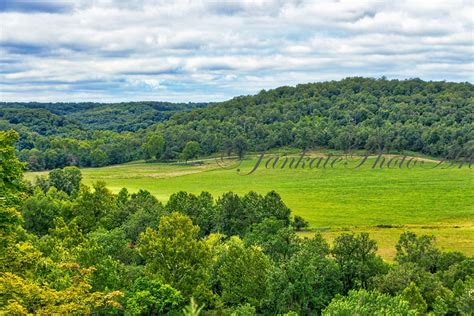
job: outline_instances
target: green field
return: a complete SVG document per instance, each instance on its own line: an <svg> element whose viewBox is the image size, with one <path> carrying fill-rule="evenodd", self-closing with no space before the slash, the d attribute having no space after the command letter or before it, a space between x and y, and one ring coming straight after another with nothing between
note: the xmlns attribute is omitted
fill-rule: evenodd
<svg viewBox="0 0 474 316"><path fill-rule="evenodd" d="M265 169L264 165L251 175L240 175L247 172L254 166L256 159L243 161L240 174L234 169L221 169L214 160L207 160L201 165L171 164L137 162L108 167L83 169L84 184L90 184L98 180L104 180L112 191L117 192L125 186L131 193L145 188L165 203L171 193L182 191L197 193L207 191L216 196L228 191L244 194L251 190L262 193L274 190L278 192L294 214L300 215L309 221L312 230L321 230L330 240L342 231L368 231L379 243L380 252L387 260L394 256L394 246L400 233L408 229L418 233L433 234L438 237L438 247L447 250L459 250L474 256L474 173L472 169L464 168L432 168L434 164L426 162L424 167L396 169L372 169L367 165L359 169L351 170L340 166L334 169ZM40 173L27 173L27 179L32 179ZM391 228L380 228L388 226L395 226Z"/></svg>

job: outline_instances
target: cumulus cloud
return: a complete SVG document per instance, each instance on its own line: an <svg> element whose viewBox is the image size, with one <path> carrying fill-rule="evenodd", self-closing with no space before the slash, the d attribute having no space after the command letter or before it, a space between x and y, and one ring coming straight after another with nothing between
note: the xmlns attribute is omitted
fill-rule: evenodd
<svg viewBox="0 0 474 316"><path fill-rule="evenodd" d="M418 77L427 80L474 81L473 3L468 0L437 1L321 0L262 0L218 1L102 0L52 1L0 0L0 101L111 101L134 100L207 101L224 100L236 95L256 93L260 90L279 86L357 76L400 78Z"/></svg>

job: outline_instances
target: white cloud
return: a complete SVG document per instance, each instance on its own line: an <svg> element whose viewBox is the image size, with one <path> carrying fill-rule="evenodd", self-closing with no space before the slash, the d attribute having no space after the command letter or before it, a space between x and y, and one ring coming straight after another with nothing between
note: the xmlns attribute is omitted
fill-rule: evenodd
<svg viewBox="0 0 474 316"><path fill-rule="evenodd" d="M93 100L97 101L154 99L159 100L198 101L221 100L240 94L255 93L262 89L283 85L335 79L356 75L378 77L385 75L398 78L417 77L429 80L473 81L473 21L474 9L471 1L351 1L347 0L239 1L156 1L83 0L67 2L61 10L48 7L36 11L28 7L0 12L0 100Z"/></svg>

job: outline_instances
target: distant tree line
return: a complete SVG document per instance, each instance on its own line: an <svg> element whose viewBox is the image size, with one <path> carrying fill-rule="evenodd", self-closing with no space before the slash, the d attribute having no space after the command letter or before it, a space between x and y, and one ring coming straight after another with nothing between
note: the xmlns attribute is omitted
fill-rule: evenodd
<svg viewBox="0 0 474 316"><path fill-rule="evenodd" d="M74 107L70 104L42 105L17 104L15 108L6 108L12 104L0 104L0 129L6 130L12 127L19 132L21 137L17 147L20 158L34 170L60 168L71 165L84 167L110 165L143 158L165 161L181 159L187 160L220 152L242 156L247 151L261 151L282 147L293 147L303 149L327 148L340 150L357 149L376 151L383 149L392 152L411 151L439 157L472 156L474 149L474 118L473 85L468 83L425 82L417 79L399 81L381 79L350 78L339 81L307 84L264 91L254 96L244 96L207 106L199 104L183 105L168 104L170 111L160 112L147 103L132 103L91 107L88 103L79 106L82 110L72 112ZM144 119L150 108L159 113L168 113L165 118Z"/></svg>
<svg viewBox="0 0 474 316"><path fill-rule="evenodd" d="M7 314L75 314L178 315L421 315L429 313L436 315L470 315L474 309L474 260L458 252L443 252L436 248L432 236L417 236L410 232L403 233L397 243L395 262L391 264L383 261L377 253L377 244L366 234L340 234L331 245L318 232L311 238L298 238L295 230L306 226L303 219L294 217L275 191L262 195L252 192L242 196L229 192L216 199L206 192L196 195L184 192L174 193L164 205L144 189L131 194L125 188L115 195L100 181L89 187L81 184L81 172L75 167L55 170L32 185L22 181L25 165L15 157L13 144L18 135L11 131L0 133L0 229L0 312Z"/></svg>

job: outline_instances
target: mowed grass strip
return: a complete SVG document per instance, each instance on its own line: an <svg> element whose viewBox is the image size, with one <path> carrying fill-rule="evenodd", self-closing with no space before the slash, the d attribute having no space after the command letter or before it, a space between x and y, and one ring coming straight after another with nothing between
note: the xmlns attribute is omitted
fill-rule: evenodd
<svg viewBox="0 0 474 316"><path fill-rule="evenodd" d="M89 185L98 180L103 180L114 193L125 187L132 193L145 188L165 203L171 194L180 191L185 191L197 194L203 191L208 191L216 197L229 191L244 195L251 190L264 194L272 189L278 192L294 214L302 216L309 221L312 229L325 230L325 236L332 238L343 230L368 231L379 243L380 251L387 258L393 257L395 244L400 234L406 228L376 228L376 225L413 226L417 233L426 233L438 236L440 246L450 250L458 250L474 255L474 174L471 168L433 168L434 163L408 169L371 168L375 159L370 159L363 167L356 169L348 169L341 165L333 169L288 169L266 169L263 163L252 175L246 175L256 163L256 159L245 160L239 167L240 173L234 169L222 169L212 158L199 165L153 163L137 162L114 166L82 169L84 183ZM27 173L26 178L31 180L37 175L46 173ZM431 230L423 227L430 226Z"/></svg>

